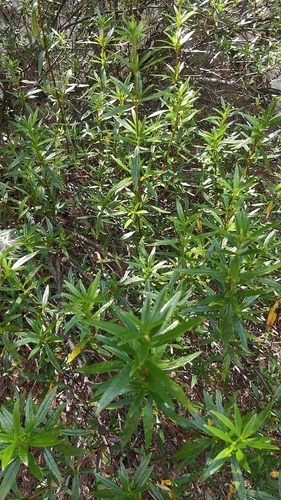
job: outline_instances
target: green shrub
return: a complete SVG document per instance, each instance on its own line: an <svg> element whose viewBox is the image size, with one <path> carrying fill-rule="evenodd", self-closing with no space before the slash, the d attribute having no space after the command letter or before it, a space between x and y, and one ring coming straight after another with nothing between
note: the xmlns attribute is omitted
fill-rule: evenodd
<svg viewBox="0 0 281 500"><path fill-rule="evenodd" d="M278 40L280 10L277 3L256 2L245 7L245 2L176 1L174 5L119 2L117 11L110 1L104 13L97 2L55 5L40 0L31 5L23 2L2 11L1 127L0 282L1 297L0 316L3 392L0 415L0 498L64 498L181 499L216 498L219 484L221 497L243 499L277 499L281 496L280 453L280 360L277 334L280 297L280 247L279 98L273 99L268 85L281 61ZM22 471L32 486L29 492L20 480ZM265 321L269 311L273 312L273 322Z"/></svg>

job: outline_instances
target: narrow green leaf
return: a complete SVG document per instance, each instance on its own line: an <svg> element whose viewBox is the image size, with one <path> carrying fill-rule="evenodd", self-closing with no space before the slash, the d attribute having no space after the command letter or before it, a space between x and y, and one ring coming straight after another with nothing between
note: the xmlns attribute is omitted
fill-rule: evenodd
<svg viewBox="0 0 281 500"><path fill-rule="evenodd" d="M211 434L215 436L228 443L232 444L233 442L233 441L226 433L219 429L218 429L215 427L205 424L205 430L206 428L209 432Z"/></svg>
<svg viewBox="0 0 281 500"><path fill-rule="evenodd" d="M239 337L244 348L246 352L248 352L247 335L242 323L240 319L236 317L235 316L235 321L234 321L236 329L239 335Z"/></svg>
<svg viewBox="0 0 281 500"><path fill-rule="evenodd" d="M151 347L151 345L149 341L145 341L141 343L138 349L137 357L137 361L138 367L144 364L146 360L149 355ZM130 372L130 377L132 374L132 369Z"/></svg>
<svg viewBox="0 0 281 500"><path fill-rule="evenodd" d="M119 118L117 115L116 118L115 118L118 123L123 126L125 130L131 134L135 138L136 131L136 127L134 123L133 122L129 120L126 120Z"/></svg>
<svg viewBox="0 0 281 500"><path fill-rule="evenodd" d="M19 400L16 400L13 411L13 427L15 436L17 436L20 432L21 429L20 424L20 415L19 404Z"/></svg>
<svg viewBox="0 0 281 500"><path fill-rule="evenodd" d="M103 120L107 119L113 116L115 116L126 111L132 110L133 108L131 103L128 104L120 106L117 106L113 108L109 111L103 114L102 117Z"/></svg>
<svg viewBox="0 0 281 500"><path fill-rule="evenodd" d="M216 390L215 393L215 398L216 404L215 408L210 408L210 410L215 410L219 412L220 414L224 414L223 398L222 394L220 390Z"/></svg>
<svg viewBox="0 0 281 500"><path fill-rule="evenodd" d="M147 389L143 388L139 390L132 396L132 402L128 410L128 414L127 412L128 418L129 418L134 415L135 412L140 409L143 405L143 401L146 393L146 390Z"/></svg>
<svg viewBox="0 0 281 500"><path fill-rule="evenodd" d="M0 433L0 443L10 443L14 441L14 436L13 434L11 435L3 433Z"/></svg>
<svg viewBox="0 0 281 500"><path fill-rule="evenodd" d="M245 444L249 447L257 449L258 449L279 450L280 448L278 446L271 444L272 438L261 436L259 437L255 438L247 438Z"/></svg>
<svg viewBox="0 0 281 500"><path fill-rule="evenodd" d="M169 500L170 497L165 495L165 497L162 495L166 493L160 488L152 483L151 483L149 488L149 492L151 492L151 497L156 500Z"/></svg>
<svg viewBox="0 0 281 500"><path fill-rule="evenodd" d="M134 484L135 482L137 488L139 488L143 487L148 483L153 467L149 467L150 460L151 458L151 454L148 454L150 455L142 457L141 461L134 475Z"/></svg>
<svg viewBox="0 0 281 500"><path fill-rule="evenodd" d="M49 392L45 397L31 421L26 426L26 432L30 432L35 430L35 429L44 419L46 415L51 408L51 404L55 395L56 391L56 388L55 388Z"/></svg>
<svg viewBox="0 0 281 500"><path fill-rule="evenodd" d="M217 417L220 421L224 423L224 425L230 429L235 435L239 437L239 432L238 430L230 419L225 415L218 412L214 410L211 410L210 413L211 413Z"/></svg>
<svg viewBox="0 0 281 500"><path fill-rule="evenodd" d="M150 446L152 441L154 424L153 407L150 401L151 400L146 399L143 409L143 424L145 439L145 446L146 450Z"/></svg>
<svg viewBox="0 0 281 500"><path fill-rule="evenodd" d="M105 409L107 405L115 399L120 393L123 390L127 387L130 380L129 375L130 368L127 367L119 374L111 378L110 383L106 390L101 397L96 410L97 415L104 409Z"/></svg>
<svg viewBox="0 0 281 500"><path fill-rule="evenodd" d="M79 471L77 470L75 470L75 472L73 476L71 492L71 496L72 500L77 500L79 497L80 484Z"/></svg>
<svg viewBox="0 0 281 500"><path fill-rule="evenodd" d="M122 362L115 360L111 360L113 361L107 361L96 363L91 365L85 366L81 368L77 368L76 371L80 373L93 374L105 373L117 371L121 371L124 366L124 362Z"/></svg>
<svg viewBox="0 0 281 500"><path fill-rule="evenodd" d="M96 478L103 484L109 488L109 489L118 494L123 493L123 491L116 483L109 479L96 472L94 472ZM100 496L98 495L96 498L97 498ZM97 490L97 494L99 493Z"/></svg>
<svg viewBox="0 0 281 500"><path fill-rule="evenodd" d="M121 444L122 448L126 446L127 443L131 440L132 436L136 431L137 430L140 419L140 410L138 409L137 408L133 415L131 412L128 412L123 428L122 436L122 440Z"/></svg>
<svg viewBox="0 0 281 500"><path fill-rule="evenodd" d="M133 182L133 186L135 190L137 188L140 176L140 172L141 164L139 148L137 146L134 154L132 158L131 165L131 173Z"/></svg>
<svg viewBox="0 0 281 500"><path fill-rule="evenodd" d="M32 396L30 392L29 394L26 401L25 410L25 425L26 425L30 422L34 415L34 409L33 405Z"/></svg>
<svg viewBox="0 0 281 500"><path fill-rule="evenodd" d="M257 414L255 413L250 419L245 426L242 433L242 438L248 438L250 435L255 433L261 426L267 417L267 416L271 409L272 405L273 404L269 404L266 408L259 413Z"/></svg>
<svg viewBox="0 0 281 500"><path fill-rule="evenodd" d="M59 443L61 444L56 445L55 449L60 453L66 456L70 456L75 457L84 456L91 452L90 451L88 448L78 448L74 446L63 443ZM78 437L78 432L77 435Z"/></svg>
<svg viewBox="0 0 281 500"><path fill-rule="evenodd" d="M191 462L199 455L205 451L211 444L210 438L198 438L198 439L184 443L184 445L172 456L172 460L183 459L182 466L188 465Z"/></svg>
<svg viewBox="0 0 281 500"><path fill-rule="evenodd" d="M248 498L244 481L243 475L239 464L237 460L233 455L231 458L231 468L234 480L234 484L237 491L238 499L240 500L244 500Z"/></svg>
<svg viewBox="0 0 281 500"><path fill-rule="evenodd" d="M38 6L36 2L34 2L32 7L31 18L32 32L37 42L40 42L40 29L39 22L38 18L39 18L38 10Z"/></svg>
<svg viewBox="0 0 281 500"><path fill-rule="evenodd" d="M28 466L28 451L26 447L22 445L18 445L18 453L19 457L24 465Z"/></svg>
<svg viewBox="0 0 281 500"><path fill-rule="evenodd" d="M224 463L225 463L226 459L216 460L213 459L210 464L205 467L204 468L200 477L200 482L204 482L205 481L213 474L219 470L220 470Z"/></svg>
<svg viewBox="0 0 281 500"><path fill-rule="evenodd" d="M220 461L221 459L225 460L225 459L230 457L234 453L233 446L228 446L230 447L225 448L220 452L219 452L213 460L216 461Z"/></svg>
<svg viewBox="0 0 281 500"><path fill-rule="evenodd" d="M123 162L118 158L114 156L112 156L112 157L119 166L128 173L132 173L130 171L130 168ZM130 178L130 184L132 183L131 179L131 175Z"/></svg>
<svg viewBox="0 0 281 500"><path fill-rule="evenodd" d="M193 405L180 386L175 382L160 368L149 360L147 360L145 364L148 370L149 374L156 379L161 381L164 385L167 390L172 396L174 398L181 404L191 411L196 411ZM162 397L165 394L161 394Z"/></svg>
<svg viewBox="0 0 281 500"><path fill-rule="evenodd" d="M240 449L238 449L235 454L235 456L240 465L249 473L251 472L251 470L248 463L247 462L246 458L242 450Z"/></svg>
<svg viewBox="0 0 281 500"><path fill-rule="evenodd" d="M66 403L62 403L61 405L56 408L56 410L52 410L52 412L48 414L48 417L44 425L44 429L45 431L50 430L52 430L57 427L57 425L63 412L65 411Z"/></svg>
<svg viewBox="0 0 281 500"><path fill-rule="evenodd" d="M43 431L33 436L29 437L28 441L28 445L30 446L39 447L46 447L55 446L55 445L60 443L59 437L61 433L59 429L57 430Z"/></svg>
<svg viewBox="0 0 281 500"><path fill-rule="evenodd" d="M90 319L83 322L87 325L94 326L100 329L108 332L121 338L125 335L128 330L124 327L112 322L100 320Z"/></svg>
<svg viewBox="0 0 281 500"><path fill-rule="evenodd" d="M157 379L150 376L148 380L149 385L147 391L151 396L155 405L160 409L167 415L167 410L174 411L174 404L168 393L167 389L164 384L160 382Z"/></svg>
<svg viewBox="0 0 281 500"><path fill-rule="evenodd" d="M240 275L240 281L248 284L252 279L256 277L259 278L262 276L269 274L276 270L280 269L281 265L281 261L271 265L269 265L262 267L259 266L257 270L251 271L246 272Z"/></svg>
<svg viewBox="0 0 281 500"><path fill-rule="evenodd" d="M200 355L202 351L198 351L200 352L193 353L189 355L181 357L178 358L170 361L163 361L159 362L158 366L162 369L165 370L174 370L180 367L184 366L192 361Z"/></svg>
<svg viewBox="0 0 281 500"><path fill-rule="evenodd" d="M184 227L186 221L186 217L183 211L182 205L181 204L179 200L180 199L176 199L176 205L178 217L179 221L183 224Z"/></svg>
<svg viewBox="0 0 281 500"><path fill-rule="evenodd" d="M241 435L242 427L242 420L240 412L238 407L235 403L234 407L235 425L236 428L238 433L237 435L239 436Z"/></svg>
<svg viewBox="0 0 281 500"><path fill-rule="evenodd" d="M138 318L135 314L131 312L123 311L119 308L115 307L114 310L119 319L123 322L128 331L135 331L136 333L140 330L141 330L145 329L145 325L147 320L147 318L143 321Z"/></svg>
<svg viewBox="0 0 281 500"><path fill-rule="evenodd" d="M159 318L162 323L166 323L171 317L180 300L181 296L181 292L176 292L171 299L167 300L166 297L166 288L163 289L158 295L154 305L151 315L151 320L157 324Z"/></svg>
<svg viewBox="0 0 281 500"><path fill-rule="evenodd" d="M13 442L8 446L1 452L2 462L2 469L4 469L7 467L11 460L15 449L15 443Z"/></svg>
<svg viewBox="0 0 281 500"><path fill-rule="evenodd" d="M215 278L220 282L220 277L225 275L224 271L216 271L210 268L203 266L199 267L190 269L186 268L178 269L176 271L181 274L194 275L194 276L198 275L202 275L211 276Z"/></svg>
<svg viewBox="0 0 281 500"><path fill-rule="evenodd" d="M28 466L28 467L30 471L38 480L42 480L42 473L40 468L36 460L32 454L27 450Z"/></svg>
<svg viewBox="0 0 281 500"><path fill-rule="evenodd" d="M117 348L111 346L112 343L113 345L115 341L114 340L111 344L110 339L108 343L107 343L106 339L104 342L105 346L104 346L109 353L114 354L115 357L120 359L117 361L120 362L119 360L123 360L126 364L130 364L132 363L132 359L135 354L135 350L129 346L124 347L119 349L115 349ZM100 342L101 336L97 336L97 340L99 340ZM124 362L122 366L124 367Z"/></svg>
<svg viewBox="0 0 281 500"><path fill-rule="evenodd" d="M132 341L138 340L143 338L144 337L144 333L142 331L138 330L127 330L127 331L124 335L123 339L118 342L118 347L129 343Z"/></svg>
<svg viewBox="0 0 281 500"><path fill-rule="evenodd" d="M98 272L94 280L90 285L87 291L87 298L88 296L90 300L93 301L99 296L100 277L100 272Z"/></svg>
<svg viewBox="0 0 281 500"><path fill-rule="evenodd" d="M55 460L52 454L48 448L44 448L43 450L43 454L45 462L50 473L51 473L52 477L58 486L61 484L61 476Z"/></svg>
<svg viewBox="0 0 281 500"><path fill-rule="evenodd" d="M1 483L0 488L0 496L1 500L4 500L12 487L12 486L16 479L20 466L21 463L19 458L17 458L11 462L6 468L4 472L4 476Z"/></svg>
<svg viewBox="0 0 281 500"><path fill-rule="evenodd" d="M78 299L79 300L83 300L84 296L79 289L79 288L72 283L65 280L64 284L67 289L72 293L69 294L64 292L64 297L66 297L70 299L71 300L73 300L74 297Z"/></svg>
<svg viewBox="0 0 281 500"><path fill-rule="evenodd" d="M91 491L91 494L94 496L91 498L97 498L100 500L104 499L107 500L111 500L109 499L115 500L122 499L122 491L124 491L120 489L119 496L116 495L118 494L114 491L112 491L107 488L103 489L100 489Z"/></svg>
<svg viewBox="0 0 281 500"><path fill-rule="evenodd" d="M75 429L65 428L61 428L60 431L62 435L73 436L71 437L77 436L88 435L92 433L92 430L90 429L83 429L79 428Z"/></svg>
<svg viewBox="0 0 281 500"><path fill-rule="evenodd" d="M247 490L247 496L243 496L243 494L240 496L238 495L239 500L245 500L243 499L250 500L276 500L276 496L274 496L264 491L256 490ZM280 491L279 494L280 496Z"/></svg>
<svg viewBox="0 0 281 500"><path fill-rule="evenodd" d="M51 347L47 344L45 344L44 347L49 360L56 370L60 373L62 372L62 368Z"/></svg>
<svg viewBox="0 0 281 500"><path fill-rule="evenodd" d="M118 53L117 54L116 52L115 57L119 60L126 66L131 69L132 69L132 63L128 60L126 59Z"/></svg>
<svg viewBox="0 0 281 500"><path fill-rule="evenodd" d="M172 421L184 429L190 431L190 429L197 429L198 427L194 422L193 420L183 417L179 416L172 406L168 406L167 404L161 402L161 400L156 397L155 396L155 401L158 406L159 409ZM196 413L196 409L194 412L190 411L194 416ZM205 430L203 425L203 427L203 433Z"/></svg>
<svg viewBox="0 0 281 500"><path fill-rule="evenodd" d="M1 410L0 417L0 424L5 433L13 435L13 417L11 413L3 406Z"/></svg>
<svg viewBox="0 0 281 500"><path fill-rule="evenodd" d="M175 340L182 335L187 332L193 330L196 326L204 321L205 320L201 317L196 317L198 318L193 318L193 319L186 322L180 324L174 328L170 329L167 329L167 331L159 335L155 338L152 339L152 345L156 347L157 346L159 346L167 344L172 341Z"/></svg>

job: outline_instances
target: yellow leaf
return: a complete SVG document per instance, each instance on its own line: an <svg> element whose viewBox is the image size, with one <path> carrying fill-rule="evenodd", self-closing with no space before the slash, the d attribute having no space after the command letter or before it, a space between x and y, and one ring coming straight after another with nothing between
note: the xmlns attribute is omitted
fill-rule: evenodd
<svg viewBox="0 0 281 500"><path fill-rule="evenodd" d="M271 330L273 326L276 322L278 318L280 311L281 298L279 298L270 309L269 312L266 324L267 331L271 331Z"/></svg>
<svg viewBox="0 0 281 500"><path fill-rule="evenodd" d="M266 213L266 217L267 219L273 207L274 203L275 202L271 201L270 202L267 206L265 211Z"/></svg>
<svg viewBox="0 0 281 500"><path fill-rule="evenodd" d="M169 479L164 479L166 480L161 480L161 484L162 486L167 485L165 486L169 485L168 486L172 485L172 481Z"/></svg>
<svg viewBox="0 0 281 500"><path fill-rule="evenodd" d="M197 228L200 233L202 232L202 221L199 217L196 221Z"/></svg>
<svg viewBox="0 0 281 500"><path fill-rule="evenodd" d="M229 489L228 495L227 496L227 500L231 500L231 499L233 496L235 490L233 486L233 485L230 484Z"/></svg>
<svg viewBox="0 0 281 500"><path fill-rule="evenodd" d="M68 356L66 363L70 363L80 354L84 347L87 343L89 341L89 337L88 337L81 341L76 345L72 351Z"/></svg>
<svg viewBox="0 0 281 500"><path fill-rule="evenodd" d="M167 485L171 485L172 483L172 481L168 479L164 480L161 480L161 484L157 484L158 487L163 490L168 492L168 494L170 498L174 498L174 495L171 489L166 486Z"/></svg>

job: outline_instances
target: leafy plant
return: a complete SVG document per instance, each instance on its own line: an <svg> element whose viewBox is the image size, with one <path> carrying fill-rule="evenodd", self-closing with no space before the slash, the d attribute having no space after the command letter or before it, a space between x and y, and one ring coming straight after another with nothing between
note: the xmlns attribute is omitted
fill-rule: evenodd
<svg viewBox="0 0 281 500"><path fill-rule="evenodd" d="M153 422L152 413L152 402L155 402L165 413L165 408L174 410L172 399L176 399L180 404L190 410L194 408L182 389L174 380L167 375L166 371L174 370L190 362L200 354L199 351L174 360L169 360L165 352L169 343L175 340L200 322L202 318L195 318L182 322L174 321L169 325L173 314L180 298L180 293L175 294L173 298L167 301L165 288L156 298L152 308L150 294L148 293L143 305L140 319L131 312L125 312L115 308L115 315L123 322L124 327L115 323L96 320L88 320L88 324L107 331L111 336L96 334L96 339L102 346L104 353L108 356L109 360L84 367L77 370L90 375L115 371L120 372L104 382L97 388L93 402L98 401L96 413L98 414L112 403L115 398L120 395L126 395L130 396L118 402L118 407L129 403L130 407L128 411L123 434L123 443L128 442L137 427L143 405L144 417L148 425L144 427L147 445L151 443ZM148 420L148 414L152 415Z"/></svg>
<svg viewBox="0 0 281 500"><path fill-rule="evenodd" d="M280 361L278 340L280 284L280 219L279 124L280 8L278 2L176 0L172 6L162 0L155 5L147 2L108 1L102 9L98 2L58 3L41 0L34 2L1 3L0 134L1 161L0 204L0 280L1 410L0 415L1 497L53 499L57 497L138 498L149 495L160 500L198 498L198 490L209 500L218 496L242 499L278 499L281 494L279 425ZM18 477L22 469L28 480L24 485Z"/></svg>
<svg viewBox="0 0 281 500"><path fill-rule="evenodd" d="M65 440L65 452L67 455L67 443L64 436L68 434L73 434L70 430L59 424L59 419L65 407L61 407L56 410L51 409L52 402L55 396L56 388L47 393L41 404L37 406L33 403L31 393L28 397L25 404L25 408L22 407L22 402L18 398L14 404L12 412L3 406L0 415L0 424L1 428L0 437L0 454L2 470L2 481L0 487L1 498L5 498L13 486L20 468L21 463L25 465L36 478L41 481L45 475L44 468L37 463L33 450L37 448L42 448L44 459L48 469L48 473L57 486L62 482L61 473L54 458L51 449L56 450ZM79 454L80 450L73 447L69 447L69 452L73 454ZM22 425L21 420L24 414L24 422Z"/></svg>
<svg viewBox="0 0 281 500"><path fill-rule="evenodd" d="M95 473L96 481L107 488L99 488L92 493L101 498L112 498L137 500L141 498L141 494L148 489L150 482L149 480L153 467L149 466L151 455L143 456L139 465L131 478L129 473L125 468L121 461L118 473L118 479L120 483L120 486L110 479L105 477L98 473Z"/></svg>
<svg viewBox="0 0 281 500"><path fill-rule="evenodd" d="M272 411L274 402L280 393L280 388L276 394L276 398L260 412L253 411L242 416L236 402L231 402L224 408L222 404L222 394L216 390L216 405L209 395L205 392L205 404L209 411L206 417L193 412L194 421L189 424L203 432L203 437L198 436L191 445L190 441L185 443L179 451L175 453L173 459L184 459L182 464L195 463L195 459L207 449L210 448L206 461L199 478L203 482L223 468L226 462L230 461L235 486L239 499L248 498L241 468L245 470L250 476L252 481L258 473L258 469L261 465L261 458L266 461L265 450L279 450L278 446L272 444L273 438L261 434L261 430L269 419L269 415Z"/></svg>

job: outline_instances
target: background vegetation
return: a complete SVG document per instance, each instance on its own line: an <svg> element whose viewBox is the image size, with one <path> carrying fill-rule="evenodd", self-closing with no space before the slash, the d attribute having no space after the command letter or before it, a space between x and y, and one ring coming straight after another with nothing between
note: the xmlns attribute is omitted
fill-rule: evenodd
<svg viewBox="0 0 281 500"><path fill-rule="evenodd" d="M272 500L281 499L280 448L280 343L278 317L281 300L280 266L280 137L279 92L281 12L278 1L255 0L162 1L52 2L43 0L10 2L1 0L0 132L1 162L0 302L1 388L0 434L0 498L19 499L207 499Z"/></svg>

